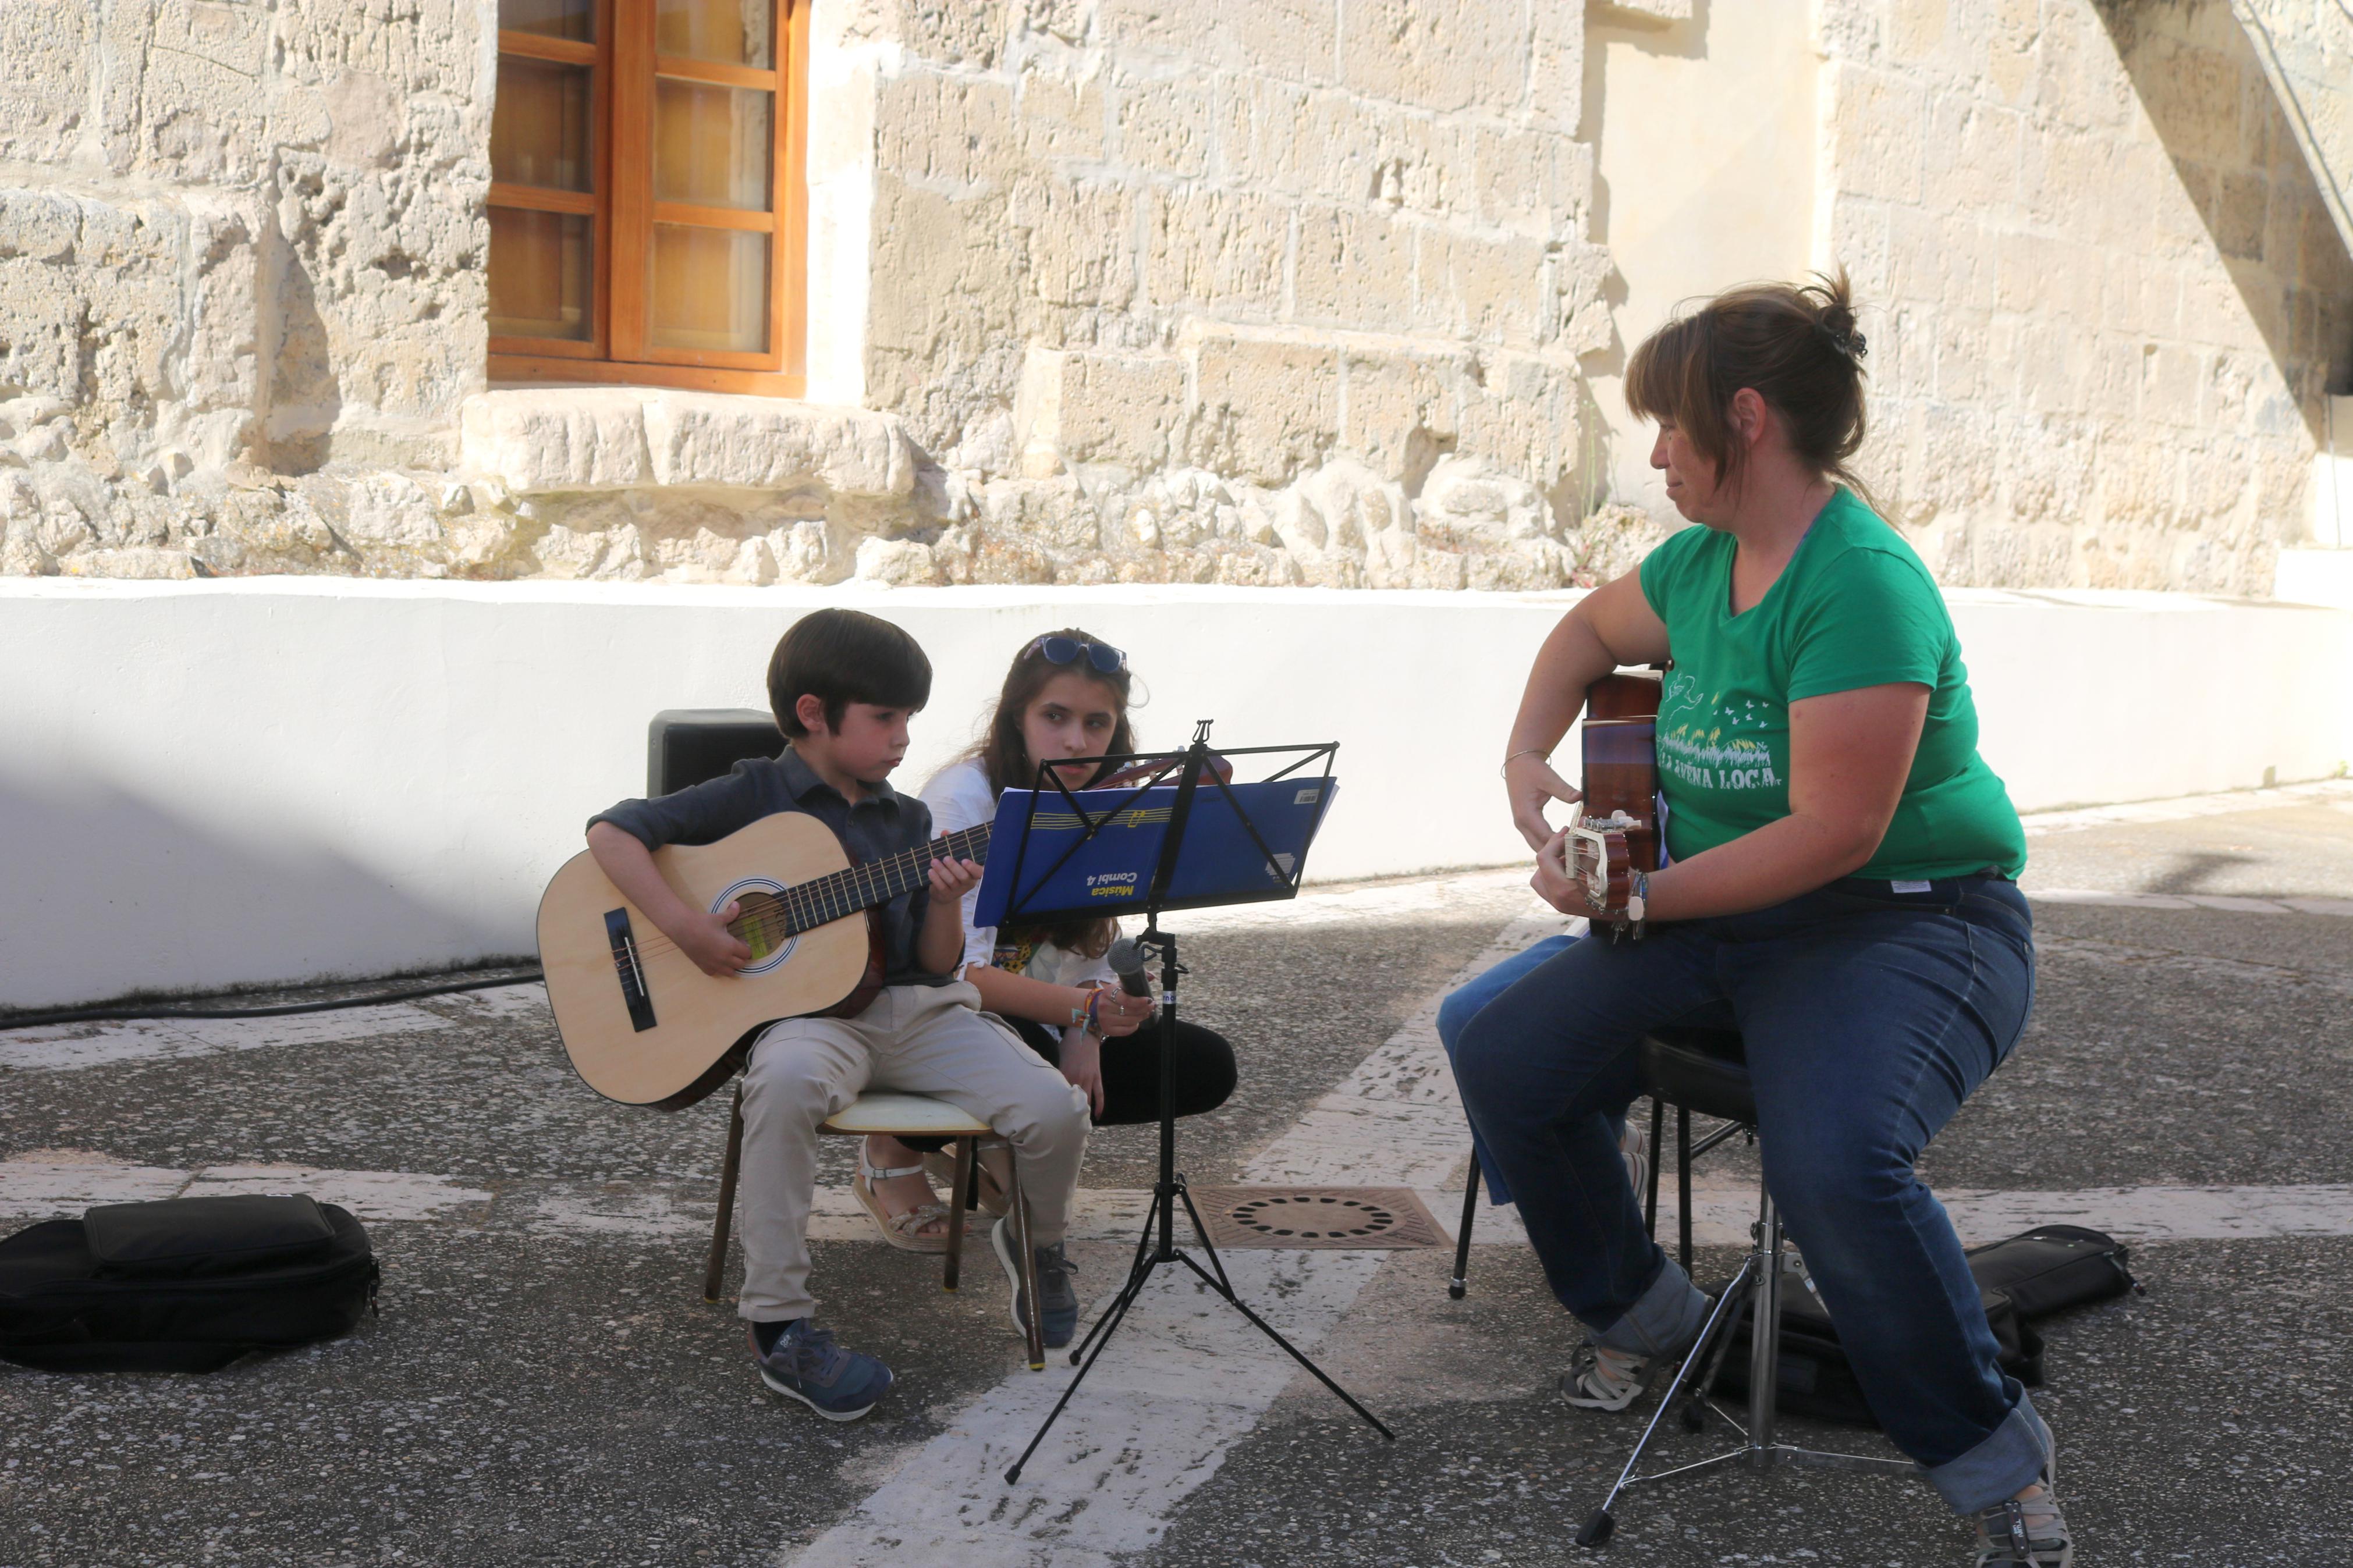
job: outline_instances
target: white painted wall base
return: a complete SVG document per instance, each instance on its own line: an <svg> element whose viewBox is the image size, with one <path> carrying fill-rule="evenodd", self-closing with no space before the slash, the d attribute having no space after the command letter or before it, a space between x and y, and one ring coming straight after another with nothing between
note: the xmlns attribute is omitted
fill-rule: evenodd
<svg viewBox="0 0 2353 1568"><path fill-rule="evenodd" d="M2353 541L2345 548L2281 550L2277 560L2274 597L2282 602L2353 610Z"/></svg>
<svg viewBox="0 0 2353 1568"><path fill-rule="evenodd" d="M966 743L1015 647L1039 631L1076 622L1129 649L1150 700L1138 719L1146 743L1177 743L1203 716L1229 745L1337 739L1345 789L1310 870L1318 880L1514 861L1523 853L1501 810L1493 768L1530 656L1573 596L1171 588L801 590L257 578L189 584L0 579L0 1008L330 975L375 974L529 952L537 894L593 811L642 789L645 721L663 707L760 706L767 653L794 616L822 605L858 605L905 625L931 652L939 678L904 774L911 786ZM1985 721L1984 749L2024 809L2167 796L2331 774L2353 749L2343 673L2353 652L2353 613L2160 595L1958 592L1951 595Z"/></svg>

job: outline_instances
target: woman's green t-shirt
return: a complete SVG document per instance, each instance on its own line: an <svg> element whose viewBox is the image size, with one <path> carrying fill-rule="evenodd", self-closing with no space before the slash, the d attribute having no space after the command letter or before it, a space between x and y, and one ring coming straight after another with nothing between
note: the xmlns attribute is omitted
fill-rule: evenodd
<svg viewBox="0 0 2353 1568"><path fill-rule="evenodd" d="M1940 592L1911 547L1843 486L1819 513L1788 566L1759 602L1736 616L1730 609L1735 537L1704 526L1683 529L1653 550L1639 569L1641 591L1667 627L1673 665L1665 679L1656 735L1661 784L1669 809L1667 840L1673 858L1687 858L1788 815L1788 704L1794 700L1882 684L1913 682L1932 689L1925 726L1904 794L1880 847L1855 876L1899 880L1963 876L1995 867L2015 878L2027 859L2021 826L2001 782L1977 753L1978 726L1956 634Z"/></svg>

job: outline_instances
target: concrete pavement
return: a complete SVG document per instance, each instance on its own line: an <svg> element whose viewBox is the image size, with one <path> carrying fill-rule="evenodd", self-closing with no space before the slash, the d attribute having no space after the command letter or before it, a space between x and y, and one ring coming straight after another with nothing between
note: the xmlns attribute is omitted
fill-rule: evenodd
<svg viewBox="0 0 2353 1568"><path fill-rule="evenodd" d="M0 1032L0 1226L121 1196L301 1185L361 1212L385 1263L382 1314L345 1340L197 1377L61 1377L0 1367L0 1564L1012 1563L1050 1568L1574 1563L1570 1536L1633 1439L1630 1423L1567 1410L1551 1387L1576 1339L1504 1214L1484 1215L1466 1300L1445 1298L1446 1252L1234 1254L1238 1282L1398 1430L1385 1445L1213 1300L1171 1287L1143 1306L1019 1488L993 1479L1063 1373L1028 1373L985 1257L958 1297L939 1291L936 1262L884 1248L838 1198L818 1228L823 1316L900 1371L901 1388L863 1423L825 1425L759 1387L732 1315L698 1293L725 1106L665 1115L605 1105L571 1077L537 996L525 988L248 1026L113 1026ZM2353 1033L2344 1026L2352 956L2353 792L2341 785L2038 820L2027 886L2037 897L2042 993L2029 1037L1923 1162L1968 1224L2085 1215L2126 1233L2148 1293L2047 1322L2049 1385L2035 1396L2063 1439L2063 1487L2088 1563L2339 1565L2353 1560L2353 1510L2341 1500L2353 1238ZM1185 916L1188 1015L1229 1034L1244 1066L1233 1102L1184 1127L1184 1165L1197 1183L1322 1178L1453 1187L1467 1142L1430 1053L1429 1010L1452 978L1543 930L1514 873L1320 889L1295 907ZM1728 1473L1669 1483L1624 1505L1613 1558L1652 1563L1963 1563L1968 1535L1924 1487L1852 1477ZM1080 1287L1100 1300L1125 1266L1124 1218L1151 1178L1150 1132L1103 1131L1088 1156ZM1702 1237L1736 1234L1747 1163L1732 1149L1707 1168ZM1801 1426L1810 1440L1871 1450L1874 1435ZM848 1144L830 1150L826 1183L846 1186ZM1730 1254L1709 1248L1700 1277L1721 1279Z"/></svg>

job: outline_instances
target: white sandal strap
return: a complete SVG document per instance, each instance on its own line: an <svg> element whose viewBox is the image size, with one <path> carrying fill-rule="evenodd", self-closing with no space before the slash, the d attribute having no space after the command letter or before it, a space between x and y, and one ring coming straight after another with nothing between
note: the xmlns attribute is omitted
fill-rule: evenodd
<svg viewBox="0 0 2353 1568"><path fill-rule="evenodd" d="M903 1237L908 1237L922 1227L949 1219L950 1215L947 1206L935 1203L927 1203L890 1216L885 1222L893 1231Z"/></svg>
<svg viewBox="0 0 2353 1568"><path fill-rule="evenodd" d="M907 1167L886 1169L874 1167L868 1163L861 1153L859 1162L862 1171L869 1181L886 1180L924 1173L926 1167L920 1163Z"/></svg>

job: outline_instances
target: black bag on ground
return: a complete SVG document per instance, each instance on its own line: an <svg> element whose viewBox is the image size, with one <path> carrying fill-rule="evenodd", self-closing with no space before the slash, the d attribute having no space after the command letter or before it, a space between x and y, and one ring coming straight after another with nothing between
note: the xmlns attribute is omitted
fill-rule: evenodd
<svg viewBox="0 0 2353 1568"><path fill-rule="evenodd" d="M214 1371L248 1352L288 1348L347 1332L373 1301L380 1274L365 1230L347 1210L306 1197L231 1196L92 1207L82 1219L41 1222L0 1241L0 1359L47 1371Z"/></svg>
<svg viewBox="0 0 2353 1568"><path fill-rule="evenodd" d="M2055 1224L1971 1249L1966 1254L1999 1348L2001 1369L2029 1387L2042 1385L2043 1342L2031 1321L2067 1308L2110 1299L2137 1287L2125 1264L2129 1250L2101 1232ZM1778 1410L1786 1413L1862 1426L1878 1426L1820 1300L1793 1276L1786 1276L1781 1296L1781 1331L1778 1362ZM1744 1308L1712 1392L1745 1401L1747 1393L1751 1313Z"/></svg>

